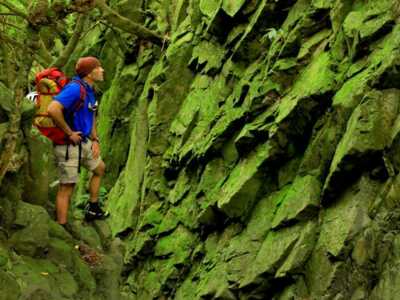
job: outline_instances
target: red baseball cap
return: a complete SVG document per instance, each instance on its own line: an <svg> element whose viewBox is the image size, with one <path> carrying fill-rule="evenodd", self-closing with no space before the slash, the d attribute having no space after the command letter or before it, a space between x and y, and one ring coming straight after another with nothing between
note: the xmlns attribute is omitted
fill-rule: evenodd
<svg viewBox="0 0 400 300"><path fill-rule="evenodd" d="M96 67L100 67L101 65L100 61L97 58L89 56L90 57L83 57L78 60L75 67L76 74L80 77L83 78L92 72L92 70L96 68Z"/></svg>

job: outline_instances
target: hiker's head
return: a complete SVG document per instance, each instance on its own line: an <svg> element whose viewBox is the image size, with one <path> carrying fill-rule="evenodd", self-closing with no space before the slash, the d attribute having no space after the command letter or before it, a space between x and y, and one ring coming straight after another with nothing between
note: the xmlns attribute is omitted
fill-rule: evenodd
<svg viewBox="0 0 400 300"><path fill-rule="evenodd" d="M103 81L103 76L104 70L101 65L100 61L97 58L93 57L81 57L77 62L75 68L76 74L80 77L86 79L91 82L99 81Z"/></svg>

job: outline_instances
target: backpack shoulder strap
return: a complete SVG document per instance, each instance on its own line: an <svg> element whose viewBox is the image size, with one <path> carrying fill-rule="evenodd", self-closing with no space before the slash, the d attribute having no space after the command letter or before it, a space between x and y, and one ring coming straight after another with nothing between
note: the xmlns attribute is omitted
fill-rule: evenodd
<svg viewBox="0 0 400 300"><path fill-rule="evenodd" d="M70 82L75 82L79 84L80 88L80 97L79 101L77 101L73 108L72 112L77 112L79 110L83 107L86 96L86 89L83 85L79 80L73 80Z"/></svg>

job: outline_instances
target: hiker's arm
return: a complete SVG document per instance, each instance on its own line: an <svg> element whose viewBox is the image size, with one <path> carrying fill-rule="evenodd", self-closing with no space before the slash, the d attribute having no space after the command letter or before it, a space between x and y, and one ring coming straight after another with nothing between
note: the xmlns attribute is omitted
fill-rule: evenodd
<svg viewBox="0 0 400 300"><path fill-rule="evenodd" d="M54 121L59 128L64 131L75 144L79 143L80 139L81 139L80 134L79 132L75 132L69 127L64 118L63 111L64 108L62 104L57 101L52 101L48 107L48 111L47 111L49 115Z"/></svg>
<svg viewBox="0 0 400 300"><path fill-rule="evenodd" d="M94 114L93 119L93 125L92 127L91 134L90 136L92 141L97 141L99 144L98 134L97 136L96 122L96 118Z"/></svg>
<svg viewBox="0 0 400 300"><path fill-rule="evenodd" d="M48 112L49 116L53 119L57 126L62 130L69 136L73 133L72 129L69 127L64 118L63 112L64 108L62 104L57 101L53 101L49 104L48 108Z"/></svg>
<svg viewBox="0 0 400 300"><path fill-rule="evenodd" d="M96 123L96 119L94 115L93 118L93 124L91 134L91 140L93 141L92 146L93 158L96 159L100 156L100 149L99 140L97 134Z"/></svg>

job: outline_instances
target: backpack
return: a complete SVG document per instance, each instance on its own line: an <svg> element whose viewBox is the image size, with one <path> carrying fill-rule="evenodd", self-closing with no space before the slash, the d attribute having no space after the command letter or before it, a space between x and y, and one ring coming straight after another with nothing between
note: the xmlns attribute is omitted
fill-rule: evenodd
<svg viewBox="0 0 400 300"><path fill-rule="evenodd" d="M63 72L54 67L52 68L46 69L36 74L35 78L37 97L35 104L36 110L33 122L33 124L41 133L43 135L50 139L54 144L59 145L69 144L70 142L68 136L56 125L51 117L47 114L48 107L53 100L53 96L57 95L70 81ZM84 101L86 97L86 90L80 81L76 80L72 81L80 84L80 99L69 114L63 114L68 125L71 127L74 114L83 107Z"/></svg>

